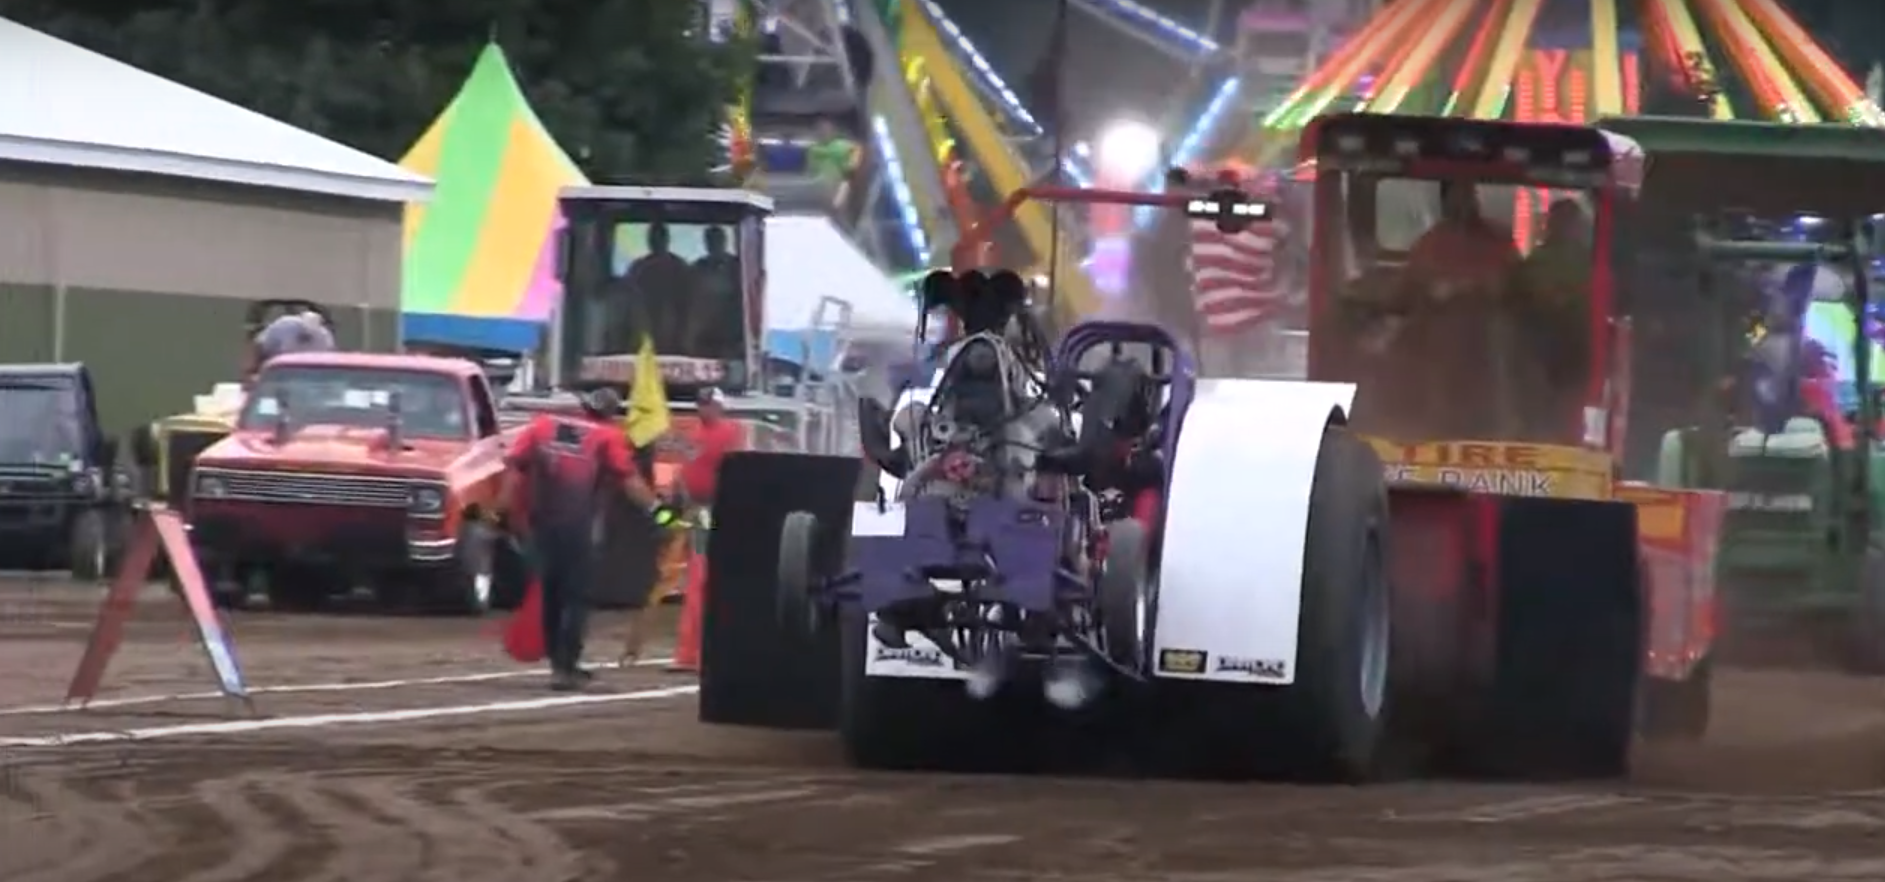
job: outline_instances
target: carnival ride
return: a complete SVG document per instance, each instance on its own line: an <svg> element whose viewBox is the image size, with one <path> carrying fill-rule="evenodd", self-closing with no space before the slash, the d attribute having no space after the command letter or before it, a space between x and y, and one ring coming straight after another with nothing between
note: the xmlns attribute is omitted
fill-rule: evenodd
<svg viewBox="0 0 1885 882"><path fill-rule="evenodd" d="M860 185L867 194L858 235L885 265L933 266L949 263L956 240L1004 197L1055 172L1042 124L968 37L933 0L891 0L866 4L799 0L778 4L772 11L783 50L766 63L790 68L800 82L816 82L818 67L839 72L826 81L845 81L868 99L853 103L876 165ZM1203 158L1203 137L1233 106L1240 80L1209 76L1205 70L1236 51L1205 33L1128 0L1080 0L1073 8L1184 59L1195 81L1178 91L1197 95L1174 103L1189 112L1192 133L1174 143L1172 155L1152 158L1186 163ZM1029 203L1014 213L1012 228L989 240L978 261L1027 267L1027 275L1053 275L1060 281L1055 296L1069 318L1092 314L1098 298L1089 277L1092 238L1109 234L1096 215L1056 225L1052 207ZM802 182L769 168L793 164L805 145L806 113L772 112L757 104L748 115L761 166L783 212L795 210L784 192L803 190ZM1073 184L1094 184L1094 151L1078 144L1058 170ZM1152 162L1129 187L1161 187L1162 163ZM1299 58L1281 69L1270 58L1271 78L1299 76L1307 70ZM862 50L874 60L862 70L840 64L851 50ZM882 204L890 223L873 226L869 206Z"/></svg>
<svg viewBox="0 0 1885 882"><path fill-rule="evenodd" d="M1733 70L1751 100L1737 101L1723 91L1710 96L1705 113L1713 119L1747 119L1797 123L1836 122L1862 126L1885 126L1885 115L1776 0L1644 0L1640 5L1598 0L1562 5L1533 0L1401 0L1385 6L1253 128L1239 152L1249 156L1278 155L1292 142L1290 135L1321 113L1338 110L1574 123L1645 112L1644 100L1663 83L1672 84L1679 102L1688 102L1693 81Z"/></svg>

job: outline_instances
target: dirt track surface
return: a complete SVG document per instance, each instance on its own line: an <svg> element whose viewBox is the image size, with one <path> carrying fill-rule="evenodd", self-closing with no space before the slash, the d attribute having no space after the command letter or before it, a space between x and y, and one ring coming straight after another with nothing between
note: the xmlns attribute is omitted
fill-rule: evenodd
<svg viewBox="0 0 1885 882"><path fill-rule="evenodd" d="M1720 680L1715 737L1707 746L1646 751L1635 782L1598 786L1550 787L1421 782L1360 789L1102 780L870 775L843 769L831 737L715 729L694 722L690 679L652 667L604 671L595 690L573 698L546 692L541 675L501 661L480 622L340 616L237 615L231 625L256 695L257 718L201 696L212 680L170 602L156 594L144 606L93 710L53 712L83 645L96 592L54 582L0 584L0 881L337 880L353 882L610 880L746 882L1038 879L1335 882L1593 882L1597 880L1883 880L1885 869L1885 684L1811 672L1732 672ZM592 638L598 656L613 653L612 623L600 621Z"/></svg>

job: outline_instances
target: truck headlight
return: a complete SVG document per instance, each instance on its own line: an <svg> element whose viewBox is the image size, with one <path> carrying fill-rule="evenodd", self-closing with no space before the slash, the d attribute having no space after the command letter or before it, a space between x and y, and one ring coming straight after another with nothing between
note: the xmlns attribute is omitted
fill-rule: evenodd
<svg viewBox="0 0 1885 882"><path fill-rule="evenodd" d="M77 473L70 478L70 490L74 495L89 496L95 494L99 488L98 481L92 473Z"/></svg>
<svg viewBox="0 0 1885 882"><path fill-rule="evenodd" d="M199 475L196 482L195 495L206 498L221 498L227 495L228 487L224 479L211 475Z"/></svg>
<svg viewBox="0 0 1885 882"><path fill-rule="evenodd" d="M413 514L424 515L435 515L443 512L445 500L444 493L440 488L423 486L413 488L411 493L409 509Z"/></svg>

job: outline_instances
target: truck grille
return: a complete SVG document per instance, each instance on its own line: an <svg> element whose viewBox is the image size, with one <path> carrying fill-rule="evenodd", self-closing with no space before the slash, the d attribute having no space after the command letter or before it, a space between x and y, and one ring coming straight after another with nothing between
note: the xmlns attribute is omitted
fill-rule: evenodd
<svg viewBox="0 0 1885 882"><path fill-rule="evenodd" d="M199 492L203 481L214 479L223 482L224 492L213 498L229 500L356 507L405 509L410 507L414 483L406 479L344 475L286 472L203 469L196 476Z"/></svg>
<svg viewBox="0 0 1885 882"><path fill-rule="evenodd" d="M12 469L0 468L0 500L27 498L54 497L67 495L67 476L42 469Z"/></svg>
<svg viewBox="0 0 1885 882"><path fill-rule="evenodd" d="M163 458L165 472L159 494L164 501L175 502L187 496L195 466L197 456L228 434L226 430L204 430L175 429L166 431L162 442L165 446Z"/></svg>

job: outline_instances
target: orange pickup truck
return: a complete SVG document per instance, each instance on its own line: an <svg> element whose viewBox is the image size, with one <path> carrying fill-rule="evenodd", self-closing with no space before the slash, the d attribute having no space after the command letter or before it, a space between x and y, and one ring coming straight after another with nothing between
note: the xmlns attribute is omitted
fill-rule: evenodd
<svg viewBox="0 0 1885 882"><path fill-rule="evenodd" d="M313 609L364 586L386 607L469 614L510 605L522 589L493 574L517 570L495 564L508 547L484 521L500 490L504 443L492 391L479 366L467 360L424 356L351 353L310 353L275 357L259 372L229 436L200 453L184 500L193 542L208 579L226 602L264 593L277 609Z"/></svg>

